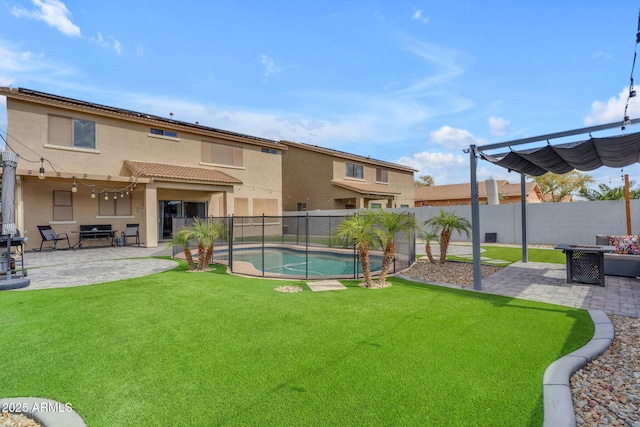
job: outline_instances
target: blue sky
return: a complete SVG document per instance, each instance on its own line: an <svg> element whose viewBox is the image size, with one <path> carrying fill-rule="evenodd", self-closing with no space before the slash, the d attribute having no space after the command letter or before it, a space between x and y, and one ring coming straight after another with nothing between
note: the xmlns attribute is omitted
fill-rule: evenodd
<svg viewBox="0 0 640 427"><path fill-rule="evenodd" d="M614 5L600 0L519 2L490 0L378 1L243 1L141 2L33 0L6 0L0 7L0 83L168 117L171 112L175 119L276 140L284 139L312 144L408 165L434 178L436 184L469 182L468 155L461 152L471 144L483 145L621 120L628 93L640 2L617 0ZM478 170L479 180L490 177L518 182L519 176L481 161ZM621 170L603 168L589 173L600 182L621 186ZM6 129L5 99L0 100L0 132ZM629 108L631 118L640 117L639 101L632 99ZM638 165L623 170L640 183Z"/></svg>

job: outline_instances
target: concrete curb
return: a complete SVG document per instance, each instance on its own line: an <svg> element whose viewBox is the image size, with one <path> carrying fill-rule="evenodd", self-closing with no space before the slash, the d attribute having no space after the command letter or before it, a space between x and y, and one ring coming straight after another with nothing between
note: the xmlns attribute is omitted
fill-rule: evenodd
<svg viewBox="0 0 640 427"><path fill-rule="evenodd" d="M46 427L87 427L82 418L75 412L70 404L66 404L50 399L31 397L26 398L6 398L0 399L0 409L15 413L22 413L26 415Z"/></svg>
<svg viewBox="0 0 640 427"><path fill-rule="evenodd" d="M598 310L588 310L595 327L594 336L585 346L557 360L547 367L544 373L543 382L544 427L576 427L576 419L569 382L572 375L591 361L598 357L606 351L612 343L615 334L613 324L604 311Z"/></svg>

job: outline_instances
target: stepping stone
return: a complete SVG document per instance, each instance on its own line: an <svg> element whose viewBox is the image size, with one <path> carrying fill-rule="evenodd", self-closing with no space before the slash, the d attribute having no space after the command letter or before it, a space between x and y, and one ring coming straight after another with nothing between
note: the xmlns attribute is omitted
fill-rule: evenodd
<svg viewBox="0 0 640 427"><path fill-rule="evenodd" d="M321 280L323 281L306 282L307 286L314 292L321 291L340 290L344 290L348 289L337 280Z"/></svg>

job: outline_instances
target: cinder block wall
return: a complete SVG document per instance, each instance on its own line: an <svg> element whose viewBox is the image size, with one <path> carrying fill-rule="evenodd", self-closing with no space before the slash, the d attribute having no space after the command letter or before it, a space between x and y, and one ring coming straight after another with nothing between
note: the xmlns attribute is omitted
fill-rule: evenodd
<svg viewBox="0 0 640 427"><path fill-rule="evenodd" d="M595 234L627 234L625 206L625 201L605 201L585 202L527 204L527 238L529 244L542 244L555 245L560 243L583 244L595 244ZM522 244L521 220L522 210L520 203L506 205L480 205L480 235L482 243L486 233L497 233L498 243ZM440 213L440 209L450 212L455 212L471 221L471 206L433 207L425 207L402 209L393 209L393 211L414 213L419 224ZM630 200L632 234L640 234L640 200ZM338 216L353 213L353 210L326 210L328 211L286 212L285 215L297 215L301 214L318 215L333 215ZM453 241L470 241L466 237L455 234L451 237Z"/></svg>

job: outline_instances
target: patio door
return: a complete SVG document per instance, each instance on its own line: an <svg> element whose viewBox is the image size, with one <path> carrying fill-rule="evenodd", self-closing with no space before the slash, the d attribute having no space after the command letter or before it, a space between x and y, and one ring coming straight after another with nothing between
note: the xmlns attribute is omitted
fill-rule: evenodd
<svg viewBox="0 0 640 427"><path fill-rule="evenodd" d="M176 200L167 201L165 200L159 200L159 241L165 241L171 239L172 227L172 222L173 218L180 218L207 217L207 206L206 202L191 202Z"/></svg>

